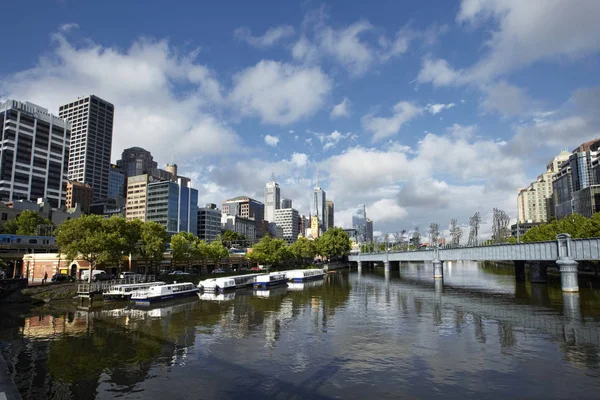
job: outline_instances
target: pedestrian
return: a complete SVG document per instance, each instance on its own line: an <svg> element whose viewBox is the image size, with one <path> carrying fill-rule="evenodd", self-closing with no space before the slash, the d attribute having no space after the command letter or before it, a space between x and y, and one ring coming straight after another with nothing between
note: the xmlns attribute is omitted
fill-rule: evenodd
<svg viewBox="0 0 600 400"><path fill-rule="evenodd" d="M47 282L47 278L48 276L47 272L45 272L44 277L42 281L42 284L45 284Z"/></svg>

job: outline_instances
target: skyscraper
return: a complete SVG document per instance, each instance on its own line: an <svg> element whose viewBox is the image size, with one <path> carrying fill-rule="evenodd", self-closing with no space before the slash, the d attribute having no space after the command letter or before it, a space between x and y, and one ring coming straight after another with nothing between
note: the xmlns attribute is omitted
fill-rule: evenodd
<svg viewBox="0 0 600 400"><path fill-rule="evenodd" d="M327 199L326 204L326 230L328 230L334 227L334 205L333 201Z"/></svg>
<svg viewBox="0 0 600 400"><path fill-rule="evenodd" d="M190 232L197 236L198 202L198 190L190 187L185 180L178 178L177 182L169 181L150 182L147 186L146 217L147 221L153 221L159 223L164 226L168 234L174 234L178 232Z"/></svg>
<svg viewBox="0 0 600 400"><path fill-rule="evenodd" d="M66 194L67 172L66 167L68 159L70 131L68 122L49 113L47 109L28 102L21 102L10 99L4 102L0 102L0 200L8 201L15 200L36 200L40 198L46 198L49 204L55 207L64 206Z"/></svg>
<svg viewBox="0 0 600 400"><path fill-rule="evenodd" d="M94 95L90 95L61 106L59 110L59 116L71 122L71 135L68 170L69 179L92 185L94 201L108 198L109 176L113 129L114 106Z"/></svg>
<svg viewBox="0 0 600 400"><path fill-rule="evenodd" d="M133 147L123 150L120 160L117 160L117 166L121 168L126 179L128 177L146 174L152 174L151 170L157 168L157 162L154 161L150 152L140 147Z"/></svg>
<svg viewBox="0 0 600 400"><path fill-rule="evenodd" d="M290 199L282 199L281 202L281 207L279 208L283 209L292 208L292 200Z"/></svg>
<svg viewBox="0 0 600 400"><path fill-rule="evenodd" d="M275 177L273 172L270 181L266 185L264 191L264 195L265 199L264 208L265 220L269 222L275 222L275 210L280 209L280 190L279 185L275 181Z"/></svg>
<svg viewBox="0 0 600 400"><path fill-rule="evenodd" d="M358 206L356 211L352 217L352 228L357 230L359 243L363 243L367 241L367 222L365 205L362 204Z"/></svg>
<svg viewBox="0 0 600 400"><path fill-rule="evenodd" d="M125 197L125 190L126 178L121 168L114 164L111 164L109 172L109 183L108 198L115 199L119 197Z"/></svg>
<svg viewBox="0 0 600 400"><path fill-rule="evenodd" d="M316 182L311 199L311 209L310 207L311 218L317 217L318 221L318 226L320 231L323 232L326 230L326 193L319 185L319 176L317 171ZM311 226L312 228L312 221Z"/></svg>

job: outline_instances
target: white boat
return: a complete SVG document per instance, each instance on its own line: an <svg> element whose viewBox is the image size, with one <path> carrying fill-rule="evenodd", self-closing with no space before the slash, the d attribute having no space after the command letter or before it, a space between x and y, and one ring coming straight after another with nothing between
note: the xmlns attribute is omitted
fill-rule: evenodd
<svg viewBox="0 0 600 400"><path fill-rule="evenodd" d="M285 271L286 276L289 281L294 282L302 282L310 280L322 279L324 277L325 273L323 269L299 269L293 270Z"/></svg>
<svg viewBox="0 0 600 400"><path fill-rule="evenodd" d="M149 304L157 302L193 296L198 292L198 288L194 286L194 284L190 282L182 283L165 284L157 286L152 286L145 290L140 290L133 293L130 299L137 304Z"/></svg>
<svg viewBox="0 0 600 400"><path fill-rule="evenodd" d="M279 272L272 272L272 273L260 275L256 276L253 285L254 288L266 288L274 286L286 284L287 280L285 273Z"/></svg>
<svg viewBox="0 0 600 400"><path fill-rule="evenodd" d="M253 283L256 277L263 274L244 274L246 275L241 275L207 279L199 282L198 287L201 291L208 292L225 291L243 288L252 286Z"/></svg>
<svg viewBox="0 0 600 400"><path fill-rule="evenodd" d="M150 287L158 285L164 285L166 282L156 281L155 282L151 282L131 284L120 284L109 287L109 289L103 293L104 300L128 300L134 292L147 289Z"/></svg>

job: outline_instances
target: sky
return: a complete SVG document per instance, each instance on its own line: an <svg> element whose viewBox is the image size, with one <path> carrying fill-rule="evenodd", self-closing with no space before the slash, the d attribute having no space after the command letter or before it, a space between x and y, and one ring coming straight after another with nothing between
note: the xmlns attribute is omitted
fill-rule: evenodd
<svg viewBox="0 0 600 400"><path fill-rule="evenodd" d="M292 198L294 207L307 216L317 169L320 185L335 204L335 225L351 228L351 215L363 203L378 235L419 228L423 233L433 221L446 231L452 217L465 226L476 211L483 215L482 236L490 234L493 207L502 209L516 222L516 192L545 171L545 165L563 149L571 150L583 142L600 136L600 1L585 0L343 1L316 2L246 1L208 2L184 1L116 1L88 2L62 0L33 2L25 9L19 1L3 4L4 55L0 64L0 98L33 102L58 115L59 105L92 93L116 105L112 160L116 161L125 147L139 146L151 151L160 166L175 160L181 174L192 178L201 205L245 194L264 201L264 186L274 172L284 198Z"/></svg>

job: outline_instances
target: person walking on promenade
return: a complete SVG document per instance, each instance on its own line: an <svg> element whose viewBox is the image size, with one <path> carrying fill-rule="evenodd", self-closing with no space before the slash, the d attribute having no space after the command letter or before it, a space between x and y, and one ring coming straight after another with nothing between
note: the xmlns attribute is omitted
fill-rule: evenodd
<svg viewBox="0 0 600 400"><path fill-rule="evenodd" d="M42 284L45 284L47 281L48 276L47 272L45 272L44 277L42 281Z"/></svg>

